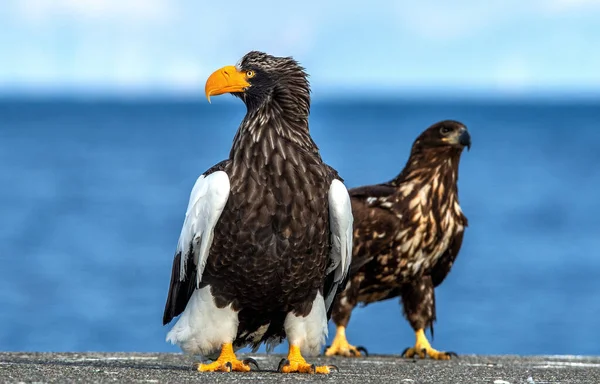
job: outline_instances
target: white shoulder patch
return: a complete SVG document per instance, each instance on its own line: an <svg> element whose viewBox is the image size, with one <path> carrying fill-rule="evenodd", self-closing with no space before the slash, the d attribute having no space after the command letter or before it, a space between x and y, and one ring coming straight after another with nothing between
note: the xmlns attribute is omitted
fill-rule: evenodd
<svg viewBox="0 0 600 384"><path fill-rule="evenodd" d="M335 283L339 284L346 277L351 263L352 255L353 227L353 219L350 196L344 184L339 180L335 179L331 184L328 195L332 247L330 255L331 263L326 273L328 274L335 270L334 279ZM325 298L326 307L328 310L332 302L335 291L334 289L331 295Z"/></svg>
<svg viewBox="0 0 600 384"><path fill-rule="evenodd" d="M214 229L228 199L230 191L230 182L227 174L223 171L216 171L207 176L201 175L197 180L191 192L184 222L178 242L177 252L181 252L180 279L185 279L186 266L191 255L193 260L197 267L197 284L200 283L202 275L213 239Z"/></svg>

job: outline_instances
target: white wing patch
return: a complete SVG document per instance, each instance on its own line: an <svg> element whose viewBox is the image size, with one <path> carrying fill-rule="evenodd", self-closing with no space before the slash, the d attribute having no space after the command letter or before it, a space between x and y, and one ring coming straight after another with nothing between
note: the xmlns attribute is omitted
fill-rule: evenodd
<svg viewBox="0 0 600 384"><path fill-rule="evenodd" d="M325 274L335 271L334 278L334 282L338 284L346 277L351 263L352 255L353 218L350 197L346 188L340 180L334 179L328 192L330 223L332 246L330 257L331 263ZM336 289L333 289L331 293L325 299L326 308L329 309L334 297Z"/></svg>
<svg viewBox="0 0 600 384"><path fill-rule="evenodd" d="M207 176L201 175L197 180L191 192L187 210L177 247L177 252L181 252L180 279L184 281L186 268L191 254L197 267L197 286L201 281L202 275L213 239L215 227L227 202L230 191L230 182L227 174L222 171L216 171Z"/></svg>

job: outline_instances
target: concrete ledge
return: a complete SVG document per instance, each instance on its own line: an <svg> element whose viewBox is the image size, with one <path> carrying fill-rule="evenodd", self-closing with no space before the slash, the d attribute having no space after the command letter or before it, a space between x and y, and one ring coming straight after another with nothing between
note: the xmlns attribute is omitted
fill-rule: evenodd
<svg viewBox="0 0 600 384"><path fill-rule="evenodd" d="M261 371L248 373L199 373L192 369L195 360L182 354L156 353L15 353L0 353L0 382L92 382L185 383L237 383L246 382L267 383L301 381L324 381L348 383L445 383L533 384L552 383L600 383L600 357L560 356L540 356L530 357L508 356L476 356L464 355L452 361L408 360L393 356L375 355L367 358L351 359L318 357L308 361L323 364L334 364L340 367L340 372L329 375L288 375L275 372L282 355L252 355L259 363Z"/></svg>

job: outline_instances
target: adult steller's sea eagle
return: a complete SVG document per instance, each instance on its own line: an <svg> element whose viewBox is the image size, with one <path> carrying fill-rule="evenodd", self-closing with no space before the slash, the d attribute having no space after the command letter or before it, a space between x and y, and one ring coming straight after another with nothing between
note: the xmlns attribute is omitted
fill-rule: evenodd
<svg viewBox="0 0 600 384"><path fill-rule="evenodd" d="M287 337L289 344L289 354L279 365L280 372L329 373L332 366L316 366L306 362L302 355L318 355L327 338L327 322L330 316L334 297L342 290L351 261L353 215L348 192L336 171L324 163L309 133L308 121L310 104L309 85L303 68L292 58L275 57L261 52L252 51L245 55L238 65L223 67L209 76L205 88L207 97L231 92L245 103L247 112L235 136L229 158L214 166L200 176L193 187L174 259L170 284L163 320L163 325L181 315L167 336L167 341L178 344L185 353L218 358L212 363L198 365L198 371L249 371L252 360L239 361L233 351L250 345L255 352L263 342L270 349Z"/></svg>
<svg viewBox="0 0 600 384"><path fill-rule="evenodd" d="M439 359L448 359L456 353L438 351L432 348L425 335L425 329L429 327L433 336L433 323L436 319L434 288L441 284L449 272L459 252L468 222L459 205L457 185L459 162L464 146L470 149L471 139L467 128L460 122L448 120L439 122L426 129L414 142L408 161L402 172L393 180L386 183L355 188L350 190L354 219L353 257L349 279L344 291L336 298L332 318L337 327L335 338L325 355L359 356L364 347L355 347L348 343L345 332L353 308L359 303L367 304L400 296L403 304L405 315L416 334L416 345L403 351L403 356Z"/></svg>

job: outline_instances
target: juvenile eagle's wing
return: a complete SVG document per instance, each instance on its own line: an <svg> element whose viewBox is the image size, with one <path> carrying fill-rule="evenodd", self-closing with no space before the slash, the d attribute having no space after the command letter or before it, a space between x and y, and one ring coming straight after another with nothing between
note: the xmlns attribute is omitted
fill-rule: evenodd
<svg viewBox="0 0 600 384"><path fill-rule="evenodd" d="M349 191L352 201L353 210L355 218L361 222L354 234L356 237L354 245L354 255L350 271L351 276L355 273L363 266L372 260L376 255L389 253L391 244L388 237L384 234L392 234L397 224L398 218L397 214L393 211L396 188L388 183L363 186L350 189Z"/></svg>
<svg viewBox="0 0 600 384"><path fill-rule="evenodd" d="M348 191L342 182L338 179L334 179L331 184L328 194L331 237L332 244L329 259L324 290L324 298L329 319L332 307L332 303L338 291L344 288L352 258L352 248L353 218L350 197Z"/></svg>
<svg viewBox="0 0 600 384"><path fill-rule="evenodd" d="M460 251L463 242L464 230L457 233L451 241L448 248L433 267L430 273L434 287L438 286L442 283L449 273L457 256Z"/></svg>
<svg viewBox="0 0 600 384"><path fill-rule="evenodd" d="M373 202L380 201L386 201L386 199L392 196L396 192L396 188L394 186L387 184L378 184L376 185L371 185L352 188L349 192L353 199L368 200Z"/></svg>
<svg viewBox="0 0 600 384"><path fill-rule="evenodd" d="M222 170L225 166L221 163L203 174L198 178L191 192L189 201L183 225L177 246L173 264L169 291L163 317L163 325L168 323L175 317L183 312L191 295L202 279L202 275L213 240L214 230L228 199L230 191L230 183L228 175Z"/></svg>

